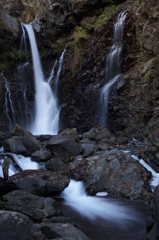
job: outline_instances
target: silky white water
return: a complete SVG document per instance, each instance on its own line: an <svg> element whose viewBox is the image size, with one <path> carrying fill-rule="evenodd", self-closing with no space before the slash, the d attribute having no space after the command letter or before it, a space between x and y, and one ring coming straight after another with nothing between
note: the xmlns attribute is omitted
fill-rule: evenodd
<svg viewBox="0 0 159 240"><path fill-rule="evenodd" d="M40 168L38 163L37 163L33 161L32 161L30 157L24 157L24 156L11 153L11 154L14 158L15 162L20 168L22 170L35 170ZM9 176L11 176L19 172L18 171L14 166L14 163L13 160L9 168ZM0 161L0 177L3 177L2 165L4 161L4 159L3 159L1 160ZM0 148L0 153L4 153L5 155L5 153L3 149L3 147Z"/></svg>
<svg viewBox="0 0 159 240"><path fill-rule="evenodd" d="M65 199L66 203L67 204L73 208L81 214L91 219L95 219L98 217L111 221L115 221L122 224L123 223L122 221L132 220L133 221L140 221L140 216L136 213L138 212L133 213L134 211L131 207L127 207L123 206L120 202L116 201L115 202L115 203L111 202L110 200L106 198L87 196L86 192L85 191L83 182L71 180L70 184L69 185L63 192L60 196L61 197Z"/></svg>
<svg viewBox="0 0 159 240"><path fill-rule="evenodd" d="M118 16L116 23L114 25L113 44L111 48L107 57L106 64L106 70L105 79L106 83L102 89L101 88L100 97L100 101L99 106L100 104L100 114L99 123L104 126L108 126L108 100L110 91L113 85L116 83L120 76L121 72L121 57L123 45L122 41L123 39L123 32L126 16L126 12L121 12Z"/></svg>
<svg viewBox="0 0 159 240"><path fill-rule="evenodd" d="M30 129L32 133L36 135L43 134L57 134L58 132L59 114L59 110L57 104L57 100L51 89L49 83L45 81L41 65L38 49L36 42L35 35L32 27L33 26L24 24L26 30L28 34L29 39L31 48L33 65L34 76L35 86L35 114L34 121Z"/></svg>
<svg viewBox="0 0 159 240"><path fill-rule="evenodd" d="M7 117L8 121L8 126L10 132L12 125L13 124L15 123L15 113L12 100L11 94L9 86L9 83L6 78L5 78L3 73L5 72L3 71L2 70L1 74L4 80L5 84L6 91L5 94L5 103L4 105L5 109L5 113Z"/></svg>
<svg viewBox="0 0 159 240"><path fill-rule="evenodd" d="M131 157L140 162L140 164L144 167L149 171L151 172L152 176L151 180L150 181L151 191L152 189L153 193L156 187L159 183L159 173L156 173L143 159L139 159L138 156L134 155L131 155Z"/></svg>

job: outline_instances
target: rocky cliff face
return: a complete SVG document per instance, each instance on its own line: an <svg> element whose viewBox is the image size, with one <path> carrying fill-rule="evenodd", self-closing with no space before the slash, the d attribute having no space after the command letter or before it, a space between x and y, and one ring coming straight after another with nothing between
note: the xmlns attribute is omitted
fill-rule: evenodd
<svg viewBox="0 0 159 240"><path fill-rule="evenodd" d="M122 64L122 70L123 76L122 80L115 85L110 95L109 104L109 122L112 131L120 135L133 136L152 143L148 147L152 153L153 159L157 159L158 147L152 150L151 145L154 145L154 135L157 142L159 137L158 128L158 82L159 50L158 41L159 23L158 19L159 13L159 6L156 0L129 1L97 0L92 1L86 0L64 0L60 1L56 0L48 1L41 0L27 1L20 0L15 2L10 0L2 0L1 13L0 35L1 47L1 56L0 69L13 70L16 66L16 62L19 57L20 35L19 20L27 23L31 22L35 30L45 74L47 79L54 63L60 56L65 47L66 51L59 84L59 98L60 104L65 103L65 107L61 112L61 128L68 127L77 127L80 132L88 130L96 123L99 115L98 107L99 91L103 87L105 80L106 57L112 43L113 25L120 11L126 10L127 14L124 35L124 48ZM30 98L33 102L33 92L29 89ZM10 24L6 22L3 16L8 16ZM5 122L1 117L0 121L4 129ZM8 79L13 78L13 71L11 71ZM10 27L12 22L14 28Z"/></svg>

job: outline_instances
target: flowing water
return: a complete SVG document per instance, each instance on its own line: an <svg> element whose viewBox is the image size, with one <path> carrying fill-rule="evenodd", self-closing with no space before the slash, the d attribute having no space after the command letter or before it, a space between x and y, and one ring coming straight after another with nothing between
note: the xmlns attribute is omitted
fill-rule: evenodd
<svg viewBox="0 0 159 240"><path fill-rule="evenodd" d="M106 64L106 77L105 75L106 82L105 86L101 89L100 98L100 104L99 102L100 108L100 116L99 123L104 126L108 126L108 100L110 91L113 85L117 82L120 77L121 71L121 60L123 45L123 32L126 16L126 12L121 12L118 16L116 23L114 25L113 44L111 48L107 57Z"/></svg>
<svg viewBox="0 0 159 240"><path fill-rule="evenodd" d="M10 131L12 127L12 123L16 122L15 121L15 112L13 106L12 97L11 99L11 94L8 81L7 80L4 76L4 72L3 70L1 74L4 80L5 84L6 91L5 94L5 102L4 107L5 113L7 117L8 121L8 127Z"/></svg>
<svg viewBox="0 0 159 240"><path fill-rule="evenodd" d="M60 196L66 200L61 203L58 202L56 206L58 209L62 210L65 216L71 218L72 222L90 238L90 240L142 240L146 239L146 230L147 224L151 223L151 218L149 217L151 213L149 206L141 203L123 199L113 198L106 194L105 193L106 197L96 197L88 196L85 192L84 186L82 182L77 182L72 179L69 185Z"/></svg>
<svg viewBox="0 0 159 240"><path fill-rule="evenodd" d="M58 88L58 84L61 71L63 63L64 55L66 51L66 50L65 48L60 58L59 62L59 66L56 77L55 84L55 94L57 97Z"/></svg>
<svg viewBox="0 0 159 240"><path fill-rule="evenodd" d="M9 153L13 156L14 159L14 163L12 159L11 161L11 164L9 168L9 176L11 176L19 172L19 171L28 170L35 170L40 168L39 164L33 161L32 161L31 157L25 157L21 155L14 154L12 153L13 154ZM2 165L4 161L4 159L0 159L0 177L3 177ZM0 149L0 153L6 153L3 151L3 147L1 148Z"/></svg>
<svg viewBox="0 0 159 240"><path fill-rule="evenodd" d="M31 48L32 56L33 66L35 85L35 118L33 123L31 127L31 132L36 135L41 134L56 134L58 133L59 111L57 104L57 100L51 89L49 83L45 81L41 65L38 49L36 42L35 35L32 27L33 26L24 24L24 26L27 32L29 39Z"/></svg>

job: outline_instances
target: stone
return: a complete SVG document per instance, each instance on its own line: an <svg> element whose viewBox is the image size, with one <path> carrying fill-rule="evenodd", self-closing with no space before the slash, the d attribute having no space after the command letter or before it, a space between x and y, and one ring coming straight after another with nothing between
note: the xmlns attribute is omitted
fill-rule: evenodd
<svg viewBox="0 0 159 240"><path fill-rule="evenodd" d="M71 157L79 155L82 151L82 149L80 143L76 143L74 139L68 134L61 134L55 137L56 138L51 139L47 142L46 147L49 148L54 158L55 157L59 158L63 157L72 159L71 158Z"/></svg>
<svg viewBox="0 0 159 240"><path fill-rule="evenodd" d="M46 223L45 225L43 224L37 225L37 229L39 233L40 230L41 232L45 237L47 239L63 239L80 240L89 240L89 238L82 232L78 229L74 227L69 223ZM35 226L34 229L36 229ZM36 234L36 232L33 233Z"/></svg>
<svg viewBox="0 0 159 240"><path fill-rule="evenodd" d="M80 143L77 131L77 129L75 128L70 129L72 128L67 128L64 130L59 132L58 135L61 136L66 136L64 135L69 136L77 143Z"/></svg>
<svg viewBox="0 0 159 240"><path fill-rule="evenodd" d="M40 196L52 196L58 194L60 194L68 185L70 181L67 177L56 173L49 172L45 170L41 169L42 170L26 170L22 172L16 174L10 177L10 178L3 187L3 189L0 189L2 192L7 193L14 190L20 190L25 191L32 194Z"/></svg>
<svg viewBox="0 0 159 240"><path fill-rule="evenodd" d="M48 160L52 157L52 155L50 151L51 150L44 148L46 149L41 149L32 153L31 156L40 162L44 162Z"/></svg>
<svg viewBox="0 0 159 240"><path fill-rule="evenodd" d="M94 195L98 192L102 191L106 191L111 194L115 195L119 194L123 197L130 198L148 200L152 196L152 192L147 186L147 182L151 177L151 173L146 170L139 162L133 159L130 155L123 152L115 148L110 150L104 150L96 153L92 156L87 157L86 159L81 157L75 158L72 163L69 164L70 171L72 175L70 177L84 181L87 193L90 195Z"/></svg>
<svg viewBox="0 0 159 240"><path fill-rule="evenodd" d="M0 208L2 209L19 212L26 215L31 218L34 222L41 222L43 218L50 217L54 215L55 211L53 206L52 205L54 201L52 198L44 198L34 195L30 194L30 193L18 190L16 190L3 196L2 199L2 200L6 202L1 203Z"/></svg>
<svg viewBox="0 0 159 240"><path fill-rule="evenodd" d="M105 138L109 139L110 138L110 134L108 130L104 127L99 125L100 126L96 126L90 130L90 131L83 134L83 139L86 138L97 141L103 140L101 139Z"/></svg>
<svg viewBox="0 0 159 240"><path fill-rule="evenodd" d="M26 149L23 144L23 138L21 137L15 137L17 136L13 137L4 141L3 144L4 151L8 152L12 152L18 154L24 154L25 156L26 152Z"/></svg>
<svg viewBox="0 0 159 240"><path fill-rule="evenodd" d="M65 165L63 160L62 162L62 160L58 158L53 158L55 159L52 159L46 162L45 166L47 170L52 171L57 171L64 167Z"/></svg>
<svg viewBox="0 0 159 240"><path fill-rule="evenodd" d="M6 136L3 132L0 132L0 141L4 141L7 137Z"/></svg>
<svg viewBox="0 0 159 240"><path fill-rule="evenodd" d="M40 139L43 141L50 140L48 139L52 138L52 135L48 134L44 135L40 135Z"/></svg>
<svg viewBox="0 0 159 240"><path fill-rule="evenodd" d="M0 239L3 240L14 240L12 239L21 240L33 240L32 234L31 233L31 229L33 222L31 219L24 215L16 212L5 211L1 210L3 211L0 211L0 237L1 235Z"/></svg>
<svg viewBox="0 0 159 240"><path fill-rule="evenodd" d="M39 141L35 138L31 132L29 132L17 124L15 124L12 129L10 135L13 137L17 136L22 137L23 141L23 145L26 149L26 155L30 155L34 152L40 149L41 147L41 145Z"/></svg>

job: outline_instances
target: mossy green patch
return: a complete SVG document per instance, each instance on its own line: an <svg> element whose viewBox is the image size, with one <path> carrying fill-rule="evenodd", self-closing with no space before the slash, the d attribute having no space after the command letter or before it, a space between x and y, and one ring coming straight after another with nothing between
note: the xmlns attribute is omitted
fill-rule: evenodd
<svg viewBox="0 0 159 240"><path fill-rule="evenodd" d="M106 25L109 20L111 19L112 15L113 14L114 14L117 8L117 7L116 5L113 5L106 7L103 12L98 18L96 22L95 27L96 31L99 31L102 27Z"/></svg>

